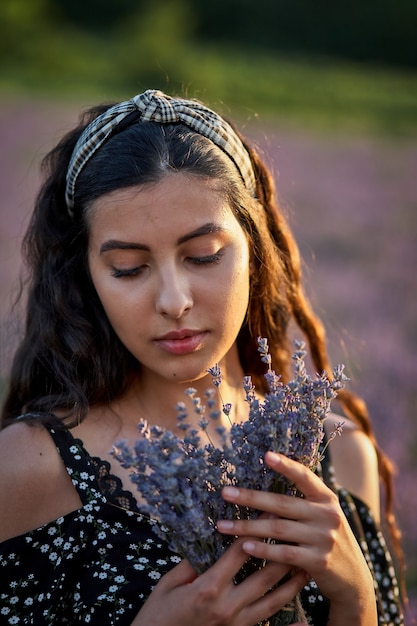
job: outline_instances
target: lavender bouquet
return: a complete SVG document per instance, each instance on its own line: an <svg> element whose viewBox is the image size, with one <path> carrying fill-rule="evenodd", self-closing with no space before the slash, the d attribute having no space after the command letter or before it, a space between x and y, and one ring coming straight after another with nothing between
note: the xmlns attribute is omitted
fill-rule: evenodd
<svg viewBox="0 0 417 626"><path fill-rule="evenodd" d="M258 490L265 490L296 495L295 487L271 470L264 462L265 453L270 450L281 453L307 466L315 471L319 465L323 452L320 447L324 437L323 421L329 412L331 402L347 379L341 365L335 368L331 379L324 373L313 380L306 371L304 342L296 342L296 350L293 355L294 367L294 379L284 385L272 369L267 339L258 338L258 348L261 360L268 366L265 375L269 390L262 401L258 400L250 377L244 377L243 384L245 398L249 406L249 418L243 422L230 424L230 429L216 428L222 439L222 448L216 447L210 440L207 429L210 420L218 420L220 413L216 408L216 390L220 395L221 371L217 365L209 370L213 381L213 388L205 392L205 407L192 388L186 391L199 418L200 431L191 428L187 421L186 404L180 402L177 406L178 425L183 432L183 438L157 426L149 426L142 420L138 427L140 435L131 450L123 440L115 445L113 455L127 468L131 469L131 479L143 498L142 512L157 521L153 528L159 537L168 543L171 550L188 559L197 572L202 573L222 555L233 539L222 535L215 529L218 519L255 519L260 512L223 501L221 487L229 485ZM296 600L265 623L274 626L283 626L303 619L302 610ZM243 576L264 565L252 559L239 576ZM328 441L341 432L342 423L338 423ZM221 402L224 413L229 416L232 406Z"/></svg>

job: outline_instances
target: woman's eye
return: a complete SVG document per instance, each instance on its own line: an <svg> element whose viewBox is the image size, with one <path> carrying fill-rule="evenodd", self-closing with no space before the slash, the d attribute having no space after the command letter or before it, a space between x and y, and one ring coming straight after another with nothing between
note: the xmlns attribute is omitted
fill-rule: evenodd
<svg viewBox="0 0 417 626"><path fill-rule="evenodd" d="M112 276L116 278L130 277L134 277L137 276L143 272L146 266L143 265L135 267L126 269L119 269L115 267L112 268Z"/></svg>
<svg viewBox="0 0 417 626"><path fill-rule="evenodd" d="M206 265L215 263L219 262L222 257L224 253L223 249L211 255L198 257L187 257L187 260L192 263L196 265Z"/></svg>

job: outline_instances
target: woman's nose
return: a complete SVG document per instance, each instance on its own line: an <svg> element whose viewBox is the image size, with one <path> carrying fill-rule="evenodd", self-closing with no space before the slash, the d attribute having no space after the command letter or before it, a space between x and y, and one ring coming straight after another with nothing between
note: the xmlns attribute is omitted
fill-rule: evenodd
<svg viewBox="0 0 417 626"><path fill-rule="evenodd" d="M156 311L160 314L173 319L179 319L190 310L193 304L189 284L185 277L174 271L170 271L162 276L158 288L158 292L156 296Z"/></svg>

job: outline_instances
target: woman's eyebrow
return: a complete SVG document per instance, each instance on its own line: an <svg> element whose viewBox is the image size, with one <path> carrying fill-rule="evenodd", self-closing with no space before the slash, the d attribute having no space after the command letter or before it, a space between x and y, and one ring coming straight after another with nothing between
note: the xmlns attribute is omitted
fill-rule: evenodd
<svg viewBox="0 0 417 626"><path fill-rule="evenodd" d="M150 248L144 244L129 242L122 241L114 239L109 240L104 242L100 247L99 253L102 254L110 251L119 249L124 250L139 250L150 251Z"/></svg>
<svg viewBox="0 0 417 626"><path fill-rule="evenodd" d="M191 239L213 233L225 232L225 228L219 224L213 223L207 223L185 235L181 237L177 240L177 244L179 245L188 241Z"/></svg>
<svg viewBox="0 0 417 626"><path fill-rule="evenodd" d="M122 250L133 250L150 251L149 246L139 243L129 242L113 239L111 239L104 242L100 247L100 254L117 249ZM212 233L225 232L226 229L221 225L214 223L208 223L184 235L177 240L177 245L180 245L192 239Z"/></svg>

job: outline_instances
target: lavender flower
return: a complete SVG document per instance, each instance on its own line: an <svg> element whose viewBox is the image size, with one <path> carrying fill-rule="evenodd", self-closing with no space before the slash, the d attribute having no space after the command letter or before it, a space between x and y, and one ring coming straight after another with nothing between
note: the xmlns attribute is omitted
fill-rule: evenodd
<svg viewBox="0 0 417 626"><path fill-rule="evenodd" d="M218 364L217 364L211 368L207 369L208 373L210 373L212 377L212 381L214 386L219 387L222 381L222 377L220 368Z"/></svg>
<svg viewBox="0 0 417 626"><path fill-rule="evenodd" d="M172 550L189 559L198 572L202 572L220 557L225 548L223 539L214 527L219 515L230 515L230 511L221 497L217 487L221 480L222 471L218 462L214 463L220 452L211 446L202 447L197 431L186 429L184 439L178 438L175 434L155 426L149 427L143 419L139 424L139 431L142 436L135 442L134 449L130 450L123 441L116 444L113 453L123 466L131 470L131 478L146 503L141 505L142 512L155 520L154 530L158 536L167 542Z"/></svg>
<svg viewBox="0 0 417 626"><path fill-rule="evenodd" d="M233 539L217 533L216 524L219 519L235 518L250 519L259 516L257 511L225 502L221 496L222 486L229 485L258 490L267 490L296 495L294 487L268 467L264 460L266 452L270 450L284 454L316 471L322 458L321 446L324 436L323 422L330 410L331 402L348 379L344 375L342 366L335 367L331 379L324 373L312 379L306 371L304 360L306 354L303 342L296 342L296 349L293 355L295 378L285 385L272 369L267 339L258 338L258 349L262 360L267 366L266 378L269 389L262 401L257 398L251 378L246 376L243 381L243 388L249 409L248 419L241 423L231 424L229 432L221 426L216 429L222 440L222 448L214 447L207 432L210 421L218 420L220 413L217 409L215 393L219 394L223 412L229 416L232 406L224 403L220 394L222 376L218 364L208 370L212 377L214 388L206 392L205 396L208 412L193 388L185 390L199 419L199 432L189 426L184 403L177 403L178 424L183 433L182 439L171 432L141 421L139 427L140 438L136 441L132 451L123 441L115 445L113 453L123 466L131 470L131 480L135 484L145 503L140 505L143 512L155 520L154 531L167 542L173 551L188 559L198 572L202 573L220 557ZM274 619L274 626L283 625L288 617L288 610ZM330 439L341 433L343 423L338 423ZM208 438L208 443L202 444L200 432Z"/></svg>

